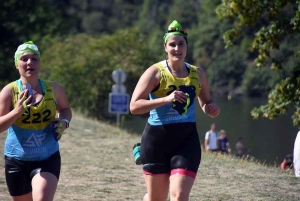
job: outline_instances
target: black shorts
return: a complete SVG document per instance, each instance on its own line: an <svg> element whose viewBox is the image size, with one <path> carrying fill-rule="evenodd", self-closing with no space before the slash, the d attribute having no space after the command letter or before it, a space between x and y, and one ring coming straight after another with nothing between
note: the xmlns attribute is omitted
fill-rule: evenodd
<svg viewBox="0 0 300 201"><path fill-rule="evenodd" d="M143 168L144 172L152 174L172 173L173 169L179 169L189 171L196 174L201 160L201 149L198 135L195 122L192 122L185 123L169 124L158 126L153 126L147 123L145 127L144 131L142 135L141 146L141 159L143 164Z"/></svg>
<svg viewBox="0 0 300 201"><path fill-rule="evenodd" d="M48 159L41 161L23 161L13 158L5 156L5 171L6 181L10 195L13 196L20 196L31 192L32 190L31 181L34 176L40 172L48 172L54 175L59 179L61 164L61 159L59 151L50 156Z"/></svg>

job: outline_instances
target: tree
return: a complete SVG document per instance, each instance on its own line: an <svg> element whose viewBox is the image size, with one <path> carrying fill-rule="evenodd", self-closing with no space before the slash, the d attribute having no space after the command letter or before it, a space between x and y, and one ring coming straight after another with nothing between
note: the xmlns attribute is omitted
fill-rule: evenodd
<svg viewBox="0 0 300 201"><path fill-rule="evenodd" d="M255 62L257 67L262 68L269 65L272 70L279 70L285 67L285 62L284 58L279 59L272 56L272 52L280 48L280 46L284 40L289 35L296 35L300 29L300 13L299 8L300 4L300 0L278 0L274 1L256 0L223 0L221 4L217 7L216 11L219 17L223 19L231 18L235 20L233 27L224 33L224 40L227 48L231 47L240 36L245 34L245 30L252 28L257 28L256 33L250 47L250 50L258 52ZM273 119L280 115L287 114L288 109L292 106L296 109L295 110L292 117L294 125L300 127L300 63L294 64L294 69L273 88L269 94L267 104L253 109L251 113L254 118L265 117L263 118ZM300 55L298 50L298 52L294 50L293 55Z"/></svg>
<svg viewBox="0 0 300 201"><path fill-rule="evenodd" d="M69 1L65 0L34 0L28 1L6 0L4 1L0 1L0 34L1 32L0 43L1 48L0 55L0 86L2 86L13 79L17 79L18 74L14 64L14 54L18 46L19 45L27 41L32 40L40 46L43 38L45 42L58 34L64 34L72 32L72 25L74 17L71 19L66 19L66 7Z"/></svg>
<svg viewBox="0 0 300 201"><path fill-rule="evenodd" d="M111 76L113 70L121 68L127 73L126 86L128 94L131 94L140 76L144 71L148 67L156 60L148 50L145 36L137 29L133 28L118 31L111 35L91 36L85 34L81 34L65 37L58 37L44 50L41 56L41 77L61 83L67 91L71 106L76 109L83 112L88 116L103 120L112 116L108 114L108 101L109 93L114 83ZM44 53L47 58L56 58L54 59L43 60Z"/></svg>
<svg viewBox="0 0 300 201"><path fill-rule="evenodd" d="M227 95L233 93L239 89L242 83L244 71L245 71L246 67L247 52L242 51L240 47L236 46L229 51L225 51L222 37L222 33L230 27L233 21L229 19L220 21L215 11L216 6L222 2L219 0L201 1L198 16L198 23L193 28L189 34L193 48L193 58L196 65L205 69L210 81L212 92L219 95Z"/></svg>

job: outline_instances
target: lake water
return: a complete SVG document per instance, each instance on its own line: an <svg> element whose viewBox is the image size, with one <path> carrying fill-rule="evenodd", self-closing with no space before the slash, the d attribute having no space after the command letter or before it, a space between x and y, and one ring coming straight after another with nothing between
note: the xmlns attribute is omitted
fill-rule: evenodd
<svg viewBox="0 0 300 201"><path fill-rule="evenodd" d="M259 160L271 164L279 164L289 151L293 150L294 142L298 129L292 125L291 115L280 117L274 120L260 119L254 121L250 114L251 109L258 106L266 103L267 99L256 98L233 98L229 100L223 97L215 97L214 100L221 108L221 112L219 116L215 118L210 118L203 113L199 106L196 109L197 118L196 123L201 143L203 143L205 134L210 128L211 123L216 123L218 130L223 129L226 131L232 150L235 151L235 144L237 141L238 137L243 137L245 146L251 150L250 154ZM123 127L129 130L141 134L148 117L147 115L128 115Z"/></svg>

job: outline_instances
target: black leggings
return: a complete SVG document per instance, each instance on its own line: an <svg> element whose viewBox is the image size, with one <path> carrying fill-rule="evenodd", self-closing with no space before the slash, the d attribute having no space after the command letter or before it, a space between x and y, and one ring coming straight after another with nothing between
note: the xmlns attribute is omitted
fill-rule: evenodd
<svg viewBox="0 0 300 201"><path fill-rule="evenodd" d="M141 148L141 159L143 163L143 171L152 174L171 173L171 170L176 169L182 169L196 173L200 164L201 158L201 149L198 134L196 128L196 124L193 122L186 123L169 124L158 126L153 126L148 123L146 125L144 131L142 135Z"/></svg>

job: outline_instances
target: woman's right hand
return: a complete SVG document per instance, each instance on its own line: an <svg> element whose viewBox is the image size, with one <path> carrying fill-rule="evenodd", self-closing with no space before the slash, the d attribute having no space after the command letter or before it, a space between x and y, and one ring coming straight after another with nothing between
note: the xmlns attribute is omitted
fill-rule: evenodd
<svg viewBox="0 0 300 201"><path fill-rule="evenodd" d="M181 103L182 103L186 102L187 98L186 94L185 93L181 91L176 90L174 91L169 95L165 97L164 98L164 102L171 103L176 100Z"/></svg>
<svg viewBox="0 0 300 201"><path fill-rule="evenodd" d="M17 113L18 114L22 115L25 111L25 109L23 105L25 101L26 107L27 108L29 108L33 105L30 102L32 98L32 96L27 97L28 91L28 89L27 89L23 91L19 94L18 100L14 109ZM31 104L28 104L29 103Z"/></svg>

